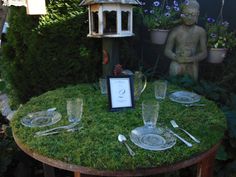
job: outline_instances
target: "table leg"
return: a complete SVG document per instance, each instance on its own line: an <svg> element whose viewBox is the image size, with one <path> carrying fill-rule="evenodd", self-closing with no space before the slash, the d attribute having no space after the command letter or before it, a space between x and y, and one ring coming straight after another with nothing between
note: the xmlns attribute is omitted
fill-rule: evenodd
<svg viewBox="0 0 236 177"><path fill-rule="evenodd" d="M81 177L81 176L80 172L74 172L74 177Z"/></svg>
<svg viewBox="0 0 236 177"><path fill-rule="evenodd" d="M55 171L54 167L48 165L43 163L43 165L44 177L55 177Z"/></svg>
<svg viewBox="0 0 236 177"><path fill-rule="evenodd" d="M90 175L82 174L79 172L74 172L74 177L96 177L94 175Z"/></svg>
<svg viewBox="0 0 236 177"><path fill-rule="evenodd" d="M197 165L197 176L195 177L213 177L214 162L217 150L216 148L216 150L210 153L209 156L208 156L200 161Z"/></svg>

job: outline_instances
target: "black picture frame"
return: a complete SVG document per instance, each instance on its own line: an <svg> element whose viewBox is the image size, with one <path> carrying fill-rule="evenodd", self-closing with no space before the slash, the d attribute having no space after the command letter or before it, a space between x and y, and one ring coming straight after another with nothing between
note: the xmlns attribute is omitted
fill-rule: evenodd
<svg viewBox="0 0 236 177"><path fill-rule="evenodd" d="M119 111L125 109L134 108L134 97L133 80L131 76L108 76L107 79L107 84L109 104L109 110L112 111Z"/></svg>

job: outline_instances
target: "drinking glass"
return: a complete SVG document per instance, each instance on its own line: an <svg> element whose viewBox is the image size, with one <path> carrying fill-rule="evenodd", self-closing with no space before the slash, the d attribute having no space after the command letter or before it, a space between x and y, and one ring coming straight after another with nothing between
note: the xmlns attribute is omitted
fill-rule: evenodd
<svg viewBox="0 0 236 177"><path fill-rule="evenodd" d="M149 128L155 128L156 126L157 121L159 112L159 103L155 100L147 100L142 102L142 114L144 125L148 127Z"/></svg>
<svg viewBox="0 0 236 177"><path fill-rule="evenodd" d="M107 79L105 78L99 78L99 84L101 92L101 94L105 95L106 93L107 95Z"/></svg>
<svg viewBox="0 0 236 177"><path fill-rule="evenodd" d="M163 81L159 80L160 81L155 81L154 84L155 98L159 100L164 100L166 96L167 86L167 81Z"/></svg>
<svg viewBox="0 0 236 177"><path fill-rule="evenodd" d="M83 99L79 98L71 98L67 100L67 109L68 121L71 122L76 122L80 121L81 117L82 117L83 107Z"/></svg>

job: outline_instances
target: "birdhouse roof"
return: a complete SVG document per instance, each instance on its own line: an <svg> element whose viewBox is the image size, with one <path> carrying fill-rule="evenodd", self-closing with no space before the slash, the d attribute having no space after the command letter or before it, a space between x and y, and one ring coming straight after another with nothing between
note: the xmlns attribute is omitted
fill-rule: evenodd
<svg viewBox="0 0 236 177"><path fill-rule="evenodd" d="M84 0L79 4L82 5L86 5L95 4L99 4L112 3L112 4L114 3L127 4L140 5L141 3L137 0Z"/></svg>

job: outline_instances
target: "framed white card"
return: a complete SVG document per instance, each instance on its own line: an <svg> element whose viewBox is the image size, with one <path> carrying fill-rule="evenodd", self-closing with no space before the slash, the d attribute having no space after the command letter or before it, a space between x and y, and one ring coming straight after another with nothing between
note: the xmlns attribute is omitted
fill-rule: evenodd
<svg viewBox="0 0 236 177"><path fill-rule="evenodd" d="M129 76L108 76L107 84L108 86L108 91L109 105L110 111L117 111L121 109L128 108L134 108L134 102L133 85L133 81L131 77Z"/></svg>

